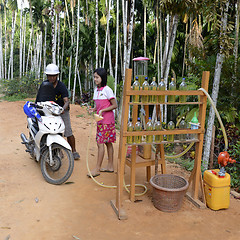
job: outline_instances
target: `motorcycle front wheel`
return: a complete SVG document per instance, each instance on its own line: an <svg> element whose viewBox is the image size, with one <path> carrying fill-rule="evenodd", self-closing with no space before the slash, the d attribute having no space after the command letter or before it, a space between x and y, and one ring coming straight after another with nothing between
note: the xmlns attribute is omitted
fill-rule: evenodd
<svg viewBox="0 0 240 240"><path fill-rule="evenodd" d="M53 163L51 164L50 165L49 148L46 148L41 158L41 171L44 178L48 183L52 184L59 185L63 183L68 180L68 179L71 175L73 171L74 163L74 159L71 151L58 144L53 144L51 148L52 148L52 155Z"/></svg>

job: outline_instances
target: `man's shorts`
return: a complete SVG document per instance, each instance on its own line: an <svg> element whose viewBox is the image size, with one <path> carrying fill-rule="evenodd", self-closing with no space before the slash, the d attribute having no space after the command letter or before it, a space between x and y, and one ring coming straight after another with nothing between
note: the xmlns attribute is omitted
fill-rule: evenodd
<svg viewBox="0 0 240 240"><path fill-rule="evenodd" d="M61 114L61 116L64 122L65 126L65 130L64 135L65 137L69 137L73 135L71 126L70 115L68 110L65 110L63 114Z"/></svg>

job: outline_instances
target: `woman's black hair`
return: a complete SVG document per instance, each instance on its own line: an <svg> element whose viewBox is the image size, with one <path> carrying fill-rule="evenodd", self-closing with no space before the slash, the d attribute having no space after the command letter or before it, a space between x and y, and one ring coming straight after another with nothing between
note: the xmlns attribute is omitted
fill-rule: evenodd
<svg viewBox="0 0 240 240"><path fill-rule="evenodd" d="M99 68L95 70L94 73L96 73L100 76L102 80L101 85L101 87L103 87L107 85L107 71L103 68Z"/></svg>

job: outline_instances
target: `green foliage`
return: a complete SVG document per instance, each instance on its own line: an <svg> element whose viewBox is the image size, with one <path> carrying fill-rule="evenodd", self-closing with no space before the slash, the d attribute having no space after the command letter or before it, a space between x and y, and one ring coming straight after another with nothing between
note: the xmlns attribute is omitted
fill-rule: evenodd
<svg viewBox="0 0 240 240"><path fill-rule="evenodd" d="M42 81L41 79L36 79L31 75L27 76L22 77L24 78L16 78L8 80L3 80L2 83L2 88L4 89L5 99L9 100L18 99L23 99L23 98L36 96L37 91L39 86Z"/></svg>
<svg viewBox="0 0 240 240"><path fill-rule="evenodd" d="M226 170L231 176L231 186L234 187L239 187L240 185L240 165L239 163L236 163L232 164L228 164L230 165L226 166ZM239 159L240 153L240 141L236 141L238 142L236 144L232 146L232 150L229 150L229 153L232 159L235 159L236 161L240 161Z"/></svg>
<svg viewBox="0 0 240 240"><path fill-rule="evenodd" d="M109 75L108 74L107 80L107 84L113 91L114 93L115 85L115 81L114 77L113 77Z"/></svg>

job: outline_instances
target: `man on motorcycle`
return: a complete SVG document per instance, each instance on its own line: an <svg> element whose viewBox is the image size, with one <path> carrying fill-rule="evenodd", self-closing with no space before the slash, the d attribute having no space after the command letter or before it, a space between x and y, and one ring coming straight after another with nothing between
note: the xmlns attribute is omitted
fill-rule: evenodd
<svg viewBox="0 0 240 240"><path fill-rule="evenodd" d="M58 66L54 64L48 64L46 68L45 74L47 75L47 81L53 84L53 85L55 92L55 102L64 109L63 113L61 115L65 125L65 132L64 134L66 138L67 136L67 140L72 149L73 156L75 160L79 159L80 157L79 153L76 151L75 142L75 138L72 132L70 117L69 110L70 109L69 102L69 98L68 91L64 83L58 80L59 70ZM40 95L37 95L36 102L38 102L39 96Z"/></svg>

